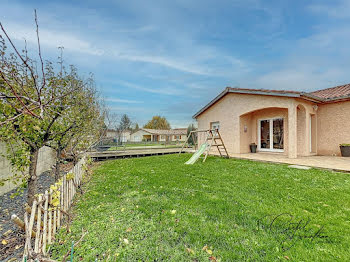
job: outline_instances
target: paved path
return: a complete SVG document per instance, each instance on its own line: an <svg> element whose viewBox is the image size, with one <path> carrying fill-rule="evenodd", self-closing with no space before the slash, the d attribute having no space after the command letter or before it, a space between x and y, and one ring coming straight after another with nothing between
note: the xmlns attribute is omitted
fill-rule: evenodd
<svg viewBox="0 0 350 262"><path fill-rule="evenodd" d="M295 165L308 166L317 168L321 168L344 172L350 172L350 157L321 156L317 156L299 157L295 159L291 159L284 155L267 153L258 153L236 154L230 153L230 157L234 158L247 159L267 162L282 163L290 164Z"/></svg>

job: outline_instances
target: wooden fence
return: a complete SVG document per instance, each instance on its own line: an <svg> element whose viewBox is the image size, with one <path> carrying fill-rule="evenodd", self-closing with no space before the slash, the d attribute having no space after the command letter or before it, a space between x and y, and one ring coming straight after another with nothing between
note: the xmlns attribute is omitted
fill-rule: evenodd
<svg viewBox="0 0 350 262"><path fill-rule="evenodd" d="M41 257L46 257L47 246L55 241L55 235L60 227L67 219L69 215L69 210L76 192L81 184L83 175L86 170L86 157L83 157L62 179L50 187L44 194L38 195L36 199L33 202L32 207L27 206L25 209L24 222L23 222L17 217L12 218L16 224L22 223L22 227L25 228L25 232L26 239L24 249L24 258L36 258L39 262Z"/></svg>

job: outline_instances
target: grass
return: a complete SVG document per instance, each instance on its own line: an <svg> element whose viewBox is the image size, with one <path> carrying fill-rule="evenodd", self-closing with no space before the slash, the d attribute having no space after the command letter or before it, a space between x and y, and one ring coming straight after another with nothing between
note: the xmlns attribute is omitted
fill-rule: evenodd
<svg viewBox="0 0 350 262"><path fill-rule="evenodd" d="M104 162L94 170L94 174L88 186L87 193L77 200L74 209L75 217L71 226L71 234L60 232L58 241L51 247L53 258L59 258L70 249L71 240L79 240L83 228L89 232L75 251L75 261L156 261L227 261L350 261L350 174L338 173L315 169L307 170L290 169L285 165L254 162L245 160L224 159L210 156L205 163L199 162L192 166L183 165L190 155L186 154L181 156L173 155L117 160ZM292 215L292 219L287 215L276 216L285 213Z"/></svg>

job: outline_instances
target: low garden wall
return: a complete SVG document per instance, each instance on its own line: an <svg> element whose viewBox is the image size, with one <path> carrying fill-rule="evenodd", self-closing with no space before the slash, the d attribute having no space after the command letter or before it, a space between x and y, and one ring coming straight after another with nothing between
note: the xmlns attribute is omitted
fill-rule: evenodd
<svg viewBox="0 0 350 262"><path fill-rule="evenodd" d="M44 147L39 150L38 162L37 167L37 174L39 175L44 172L51 169L52 167L55 163L55 151L48 147ZM0 179L6 179L10 177L14 174L11 165L10 161L5 157L2 155L6 154L6 144L2 142L0 142ZM13 182L7 181L4 186L0 186L0 195L2 195L10 191L16 187L16 186Z"/></svg>

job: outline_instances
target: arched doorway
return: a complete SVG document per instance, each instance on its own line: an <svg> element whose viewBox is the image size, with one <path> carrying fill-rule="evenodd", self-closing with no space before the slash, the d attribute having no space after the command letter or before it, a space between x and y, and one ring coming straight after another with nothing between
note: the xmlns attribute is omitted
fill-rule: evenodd
<svg viewBox="0 0 350 262"><path fill-rule="evenodd" d="M288 108L270 107L272 108L265 108L246 113L240 116L240 153L249 153L249 143L255 143L258 147L258 151L286 153L288 152L287 136L288 118Z"/></svg>

